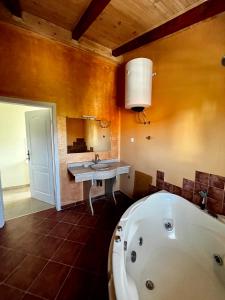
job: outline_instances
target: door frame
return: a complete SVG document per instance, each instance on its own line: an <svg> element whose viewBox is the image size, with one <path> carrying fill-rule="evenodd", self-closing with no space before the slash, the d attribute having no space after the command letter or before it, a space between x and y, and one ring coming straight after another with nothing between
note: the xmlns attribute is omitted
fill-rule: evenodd
<svg viewBox="0 0 225 300"><path fill-rule="evenodd" d="M53 164L54 190L55 206L57 211L61 211L61 204L60 183L60 174L59 165L58 144L57 126L56 109L56 104L51 102L47 102L30 100L11 97L8 97L0 96L0 102L12 104L41 107L48 108L50 109L51 121L51 129L52 127L51 134L52 148ZM4 203L3 205L3 210L4 208ZM1 204L0 206L0 211L1 209Z"/></svg>

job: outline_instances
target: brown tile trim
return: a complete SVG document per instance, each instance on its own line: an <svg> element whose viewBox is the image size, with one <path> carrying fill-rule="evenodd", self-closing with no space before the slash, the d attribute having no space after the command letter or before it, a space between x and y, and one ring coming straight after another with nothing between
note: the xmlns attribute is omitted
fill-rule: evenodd
<svg viewBox="0 0 225 300"><path fill-rule="evenodd" d="M182 190L181 196L186 199L190 201L191 203L193 200L193 191Z"/></svg>
<svg viewBox="0 0 225 300"><path fill-rule="evenodd" d="M164 190L169 191L167 192L173 193L173 185L167 182L164 182Z"/></svg>
<svg viewBox="0 0 225 300"><path fill-rule="evenodd" d="M159 190L163 190L164 188L164 181L159 179L157 179L156 182L156 186Z"/></svg>
<svg viewBox="0 0 225 300"><path fill-rule="evenodd" d="M224 195L223 208L223 213L221 214L225 215L225 197Z"/></svg>
<svg viewBox="0 0 225 300"><path fill-rule="evenodd" d="M151 194L155 193L159 191L157 187L153 185L150 184L149 187L149 194Z"/></svg>
<svg viewBox="0 0 225 300"><path fill-rule="evenodd" d="M198 182L195 182L195 186L194 191L197 195L200 191L208 192L208 185L202 184Z"/></svg>
<svg viewBox="0 0 225 300"><path fill-rule="evenodd" d="M182 192L182 188L179 187L175 185L173 185L173 193L179 196L181 196Z"/></svg>
<svg viewBox="0 0 225 300"><path fill-rule="evenodd" d="M208 197L211 198L212 198L223 203L224 199L224 190L216 188L217 187L209 187L208 190Z"/></svg>
<svg viewBox="0 0 225 300"><path fill-rule="evenodd" d="M182 188L187 191L192 191L194 190L195 182L191 180L184 178L183 179L183 184Z"/></svg>
<svg viewBox="0 0 225 300"><path fill-rule="evenodd" d="M207 205L209 210L215 213L222 214L223 214L223 201L218 201L215 199L208 197L207 198Z"/></svg>
<svg viewBox="0 0 225 300"><path fill-rule="evenodd" d="M195 174L195 181L198 182L203 183L201 184L209 185L209 173L202 172L200 171L196 171Z"/></svg>
<svg viewBox="0 0 225 300"><path fill-rule="evenodd" d="M200 205L202 201L201 197L200 197L199 193L195 193L194 191L193 198L193 203L197 205Z"/></svg>
<svg viewBox="0 0 225 300"><path fill-rule="evenodd" d="M219 176L212 174L210 174L209 179L209 186L218 188L223 189L224 189L225 185L225 177Z"/></svg>
<svg viewBox="0 0 225 300"><path fill-rule="evenodd" d="M164 172L162 171L157 170L157 174L156 178L160 180L164 180Z"/></svg>
<svg viewBox="0 0 225 300"><path fill-rule="evenodd" d="M174 194L179 195L188 200L200 206L202 200L199 194L200 191L205 191L208 193L209 205L209 209L213 212L223 214L225 215L225 177L212 174L204 172L198 171L195 172L195 181L184 178L183 179L182 189L178 186L172 184L159 178L164 178L164 172L158 170L156 176L156 188L159 190L165 190ZM154 188L152 186L151 190L154 192Z"/></svg>

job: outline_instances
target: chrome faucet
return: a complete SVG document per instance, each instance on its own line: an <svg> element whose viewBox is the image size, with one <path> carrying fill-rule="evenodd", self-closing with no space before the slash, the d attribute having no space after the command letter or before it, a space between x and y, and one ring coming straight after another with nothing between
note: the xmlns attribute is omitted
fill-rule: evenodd
<svg viewBox="0 0 225 300"><path fill-rule="evenodd" d="M207 195L208 195L207 191L200 191L199 194L202 199L201 204L200 202L200 207L203 211L204 209L208 210L207 203Z"/></svg>
<svg viewBox="0 0 225 300"><path fill-rule="evenodd" d="M202 210L206 210L206 212L210 215L215 218L218 218L218 215L214 212L209 209L208 210L208 205L207 200L208 192L206 191L200 191L199 194L202 199L201 204L200 202L200 207Z"/></svg>
<svg viewBox="0 0 225 300"><path fill-rule="evenodd" d="M93 161L96 165L99 161L100 162L99 154L96 153L95 155L95 159Z"/></svg>

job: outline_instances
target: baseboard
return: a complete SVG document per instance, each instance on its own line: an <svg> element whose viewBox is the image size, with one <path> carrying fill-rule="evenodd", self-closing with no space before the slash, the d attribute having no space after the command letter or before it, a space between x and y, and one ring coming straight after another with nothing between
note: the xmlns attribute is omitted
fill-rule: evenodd
<svg viewBox="0 0 225 300"><path fill-rule="evenodd" d="M28 187L30 187L30 184L25 184L27 185L22 185L9 187L3 188L2 191L12 190L17 189Z"/></svg>

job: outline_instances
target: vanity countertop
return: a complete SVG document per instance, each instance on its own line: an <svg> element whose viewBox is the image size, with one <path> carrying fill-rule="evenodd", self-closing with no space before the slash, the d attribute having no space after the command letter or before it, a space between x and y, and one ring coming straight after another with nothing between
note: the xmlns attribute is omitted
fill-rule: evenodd
<svg viewBox="0 0 225 300"><path fill-rule="evenodd" d="M102 160L98 163L104 164L108 164L110 166L106 169L100 170L95 170L90 167L95 163L91 161L83 162L70 163L67 167L69 172L75 177L75 182L80 182L88 180L99 179L106 179L129 172L130 165L129 165L124 162L114 159L110 160Z"/></svg>

